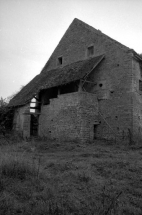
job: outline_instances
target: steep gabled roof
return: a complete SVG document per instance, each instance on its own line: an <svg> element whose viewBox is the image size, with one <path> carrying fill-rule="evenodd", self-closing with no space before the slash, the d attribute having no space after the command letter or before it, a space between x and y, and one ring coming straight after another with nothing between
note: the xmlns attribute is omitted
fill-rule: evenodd
<svg viewBox="0 0 142 215"><path fill-rule="evenodd" d="M88 29L96 34L99 34L97 35L102 36L108 39L112 42L114 43L120 48L126 51L131 50L130 48L124 45L112 38L105 34L100 30L98 30L84 22L76 18L72 21L75 22L76 22L84 27Z"/></svg>
<svg viewBox="0 0 142 215"><path fill-rule="evenodd" d="M76 18L75 18L70 25L59 42L57 46L48 60L44 66L41 72L48 72L46 71L50 70L50 59L52 62L52 56L53 58L54 54L57 48L62 46L62 41L64 41L64 37L66 40L67 35L71 35L72 32L74 32L74 28L77 29L82 29L82 33L83 35L83 31L86 29L99 37L101 37L105 42L105 40L109 41L114 44L120 49L126 52L127 53L132 53L134 57L137 56L138 56L139 60L142 60L142 57L132 49L124 45L110 37L99 30L98 30L84 22ZM52 69L53 67L53 66L57 67L55 66L57 65L52 65Z"/></svg>
<svg viewBox="0 0 142 215"><path fill-rule="evenodd" d="M98 30L84 22L76 18L75 18L72 23L75 22L79 24L88 29L96 34L98 34L98 35L108 39L113 43L115 44L120 48L127 52L130 52L134 54L134 56L137 56L138 57L140 61L142 61L142 57L133 49L128 47L114 39L103 33L102 31Z"/></svg>
<svg viewBox="0 0 142 215"><path fill-rule="evenodd" d="M30 102L31 100L40 90L50 88L52 87L64 85L71 82L76 81L81 79L91 72L102 60L104 58L104 54L99 56L95 57L84 60L78 61L74 63L72 63L63 67L61 67L48 71L45 73L41 73L32 79L16 96L10 101L9 106L21 106L26 104Z"/></svg>

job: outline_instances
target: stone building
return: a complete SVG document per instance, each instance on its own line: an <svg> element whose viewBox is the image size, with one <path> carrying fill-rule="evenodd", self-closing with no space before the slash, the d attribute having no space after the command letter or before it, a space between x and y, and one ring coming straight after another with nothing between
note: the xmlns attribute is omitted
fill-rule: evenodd
<svg viewBox="0 0 142 215"><path fill-rule="evenodd" d="M15 108L13 128L19 132L24 136L28 137L31 135L45 136L52 139L91 141L95 138L115 138L116 136L127 137L129 129L136 137L142 135L142 58L133 50L123 45L96 29L77 19L74 19L47 62L39 75L32 80L11 100L9 105Z"/></svg>

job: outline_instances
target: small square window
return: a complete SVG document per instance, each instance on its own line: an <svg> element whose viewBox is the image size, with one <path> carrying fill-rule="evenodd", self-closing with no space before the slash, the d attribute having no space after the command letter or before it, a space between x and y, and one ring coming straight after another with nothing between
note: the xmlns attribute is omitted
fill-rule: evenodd
<svg viewBox="0 0 142 215"><path fill-rule="evenodd" d="M90 46L89 48L88 46L87 55L88 57L92 56L94 53L94 46Z"/></svg>
<svg viewBox="0 0 142 215"><path fill-rule="evenodd" d="M139 91L142 91L142 81L140 79L139 82Z"/></svg>
<svg viewBox="0 0 142 215"><path fill-rule="evenodd" d="M63 58L62 57L58 57L58 65L62 65L63 63Z"/></svg>

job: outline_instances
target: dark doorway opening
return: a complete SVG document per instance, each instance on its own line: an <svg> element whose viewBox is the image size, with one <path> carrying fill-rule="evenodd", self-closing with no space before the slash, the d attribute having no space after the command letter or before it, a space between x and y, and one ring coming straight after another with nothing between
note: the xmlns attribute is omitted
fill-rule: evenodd
<svg viewBox="0 0 142 215"><path fill-rule="evenodd" d="M97 131L98 125L94 124L93 130L94 134L94 139L97 139Z"/></svg>
<svg viewBox="0 0 142 215"><path fill-rule="evenodd" d="M39 116L37 115L31 114L31 120L30 133L31 136L38 136L38 122Z"/></svg>

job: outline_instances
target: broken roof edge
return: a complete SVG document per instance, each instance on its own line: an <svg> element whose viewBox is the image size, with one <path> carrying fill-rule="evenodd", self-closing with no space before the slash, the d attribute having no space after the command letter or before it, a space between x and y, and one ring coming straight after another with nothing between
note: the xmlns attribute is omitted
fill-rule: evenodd
<svg viewBox="0 0 142 215"><path fill-rule="evenodd" d="M91 57L88 59L84 59L74 62L71 63L61 68L52 69L48 71L47 71L47 73L41 73L33 78L13 99L11 99L8 106L11 107L16 107L14 108L24 106L29 103L30 103L32 98L40 92L41 90L50 88L62 86L75 81L82 79L83 77L87 75L81 70L82 71L80 74L80 69L86 65L88 65L88 63L92 62L93 67L92 68L88 68L88 73L90 73L90 69L92 71L102 60L104 58L105 54L101 54L93 57ZM52 86L47 83L42 80L44 80L49 77L46 77L48 74L49 71L50 74L54 73L53 74L53 78L55 73L53 72L58 72L62 73L62 70L67 70L69 73L70 75L70 69L75 64L79 64L79 63L81 64L81 68L79 67L77 71L76 70L74 71L77 77L68 79L70 80L66 80L62 79L63 83L59 82L56 83L56 82L52 84ZM64 74L63 72L63 76L66 76L65 72ZM78 74L79 71L79 76L77 76ZM48 83L50 80L49 78L49 80ZM84 76L82 75L84 74ZM31 88L30 86L31 84Z"/></svg>

